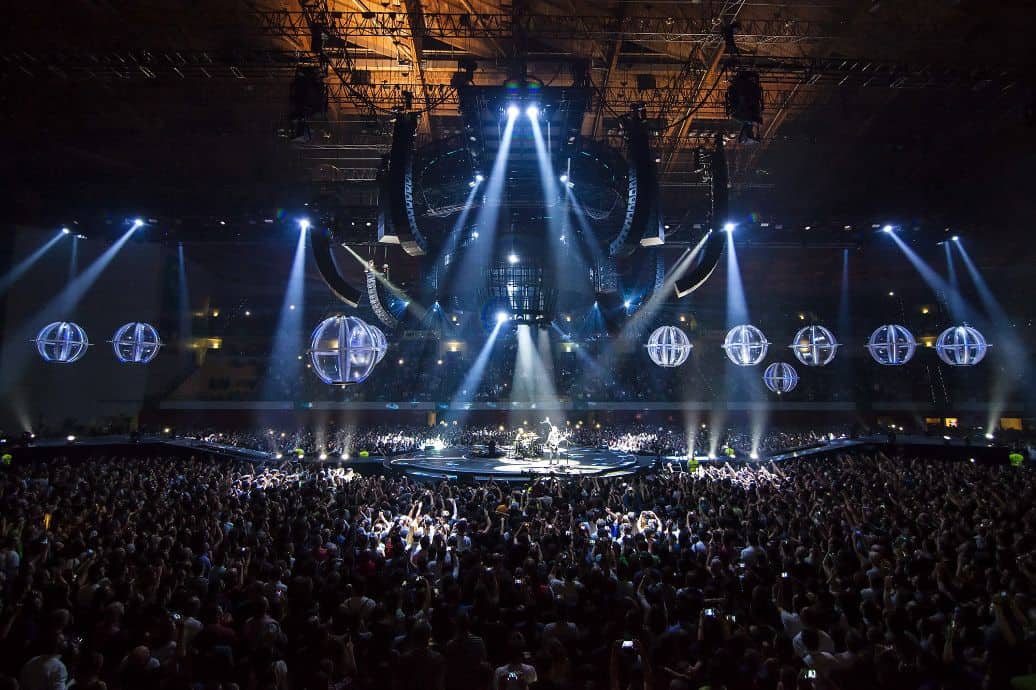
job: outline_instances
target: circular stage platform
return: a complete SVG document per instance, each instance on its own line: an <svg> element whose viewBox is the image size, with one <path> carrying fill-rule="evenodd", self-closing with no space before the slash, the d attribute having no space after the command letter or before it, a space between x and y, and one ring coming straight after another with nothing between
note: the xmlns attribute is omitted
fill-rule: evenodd
<svg viewBox="0 0 1036 690"><path fill-rule="evenodd" d="M474 453L468 447L448 447L440 450L428 449L385 460L386 468L404 472L415 477L430 478L464 478L476 480L492 479L499 481L522 481L534 476L620 476L634 473L638 468L638 456L604 448L573 447L552 461L541 457L515 458L503 456L491 457Z"/></svg>

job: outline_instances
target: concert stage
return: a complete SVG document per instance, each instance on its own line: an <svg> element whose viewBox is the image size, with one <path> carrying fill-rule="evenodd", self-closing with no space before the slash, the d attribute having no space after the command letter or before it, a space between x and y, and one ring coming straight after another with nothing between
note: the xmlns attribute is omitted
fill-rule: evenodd
<svg viewBox="0 0 1036 690"><path fill-rule="evenodd" d="M385 460L384 464L387 469L404 472L416 478L461 478L477 480L519 481L538 476L593 476L612 477L635 473L643 459L635 455L605 448L572 447L552 461L543 457L490 457L475 453L468 447L448 447L441 449L428 449Z"/></svg>

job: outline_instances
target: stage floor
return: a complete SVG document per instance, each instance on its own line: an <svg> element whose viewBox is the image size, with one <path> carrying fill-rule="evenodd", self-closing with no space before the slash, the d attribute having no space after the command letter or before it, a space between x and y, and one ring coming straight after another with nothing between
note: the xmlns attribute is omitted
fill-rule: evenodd
<svg viewBox="0 0 1036 690"><path fill-rule="evenodd" d="M582 476L618 476L635 472L638 467L638 456L604 448L573 447L554 461L543 458L486 457L473 454L468 447L449 447L439 450L425 450L385 460L385 467L424 477L458 477L524 480L537 475Z"/></svg>

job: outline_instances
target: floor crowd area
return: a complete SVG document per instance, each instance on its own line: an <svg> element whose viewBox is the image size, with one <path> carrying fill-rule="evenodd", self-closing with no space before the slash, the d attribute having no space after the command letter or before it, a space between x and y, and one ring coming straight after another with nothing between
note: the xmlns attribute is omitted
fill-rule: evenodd
<svg viewBox="0 0 1036 690"><path fill-rule="evenodd" d="M662 471L619 480L542 478L520 486L490 483L418 483L403 476L361 476L345 469L288 463L267 466L151 457L97 457L88 462L52 461L0 468L0 690L350 690L522 690L725 690L1023 688L1036 662L1036 475L1029 469L856 453L833 458L736 467L712 466L693 473Z"/></svg>

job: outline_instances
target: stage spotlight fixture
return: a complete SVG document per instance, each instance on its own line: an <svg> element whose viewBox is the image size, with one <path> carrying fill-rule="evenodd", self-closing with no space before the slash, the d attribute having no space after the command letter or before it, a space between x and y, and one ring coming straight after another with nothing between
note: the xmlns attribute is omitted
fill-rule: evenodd
<svg viewBox="0 0 1036 690"><path fill-rule="evenodd" d="M508 262L511 264L515 264L519 263L520 260L517 254L512 253L508 255Z"/></svg>
<svg viewBox="0 0 1036 690"><path fill-rule="evenodd" d="M476 183L481 183L485 179L483 175L480 173L476 173L474 178Z"/></svg>
<svg viewBox="0 0 1036 690"><path fill-rule="evenodd" d="M563 174L559 176L559 178L560 182L564 183L568 183L569 178L567 174Z"/></svg>
<svg viewBox="0 0 1036 690"><path fill-rule="evenodd" d="M994 436L992 433L986 433L984 437L988 440L993 440Z"/></svg>
<svg viewBox="0 0 1036 690"><path fill-rule="evenodd" d="M87 236L84 234L79 233L81 234L76 234L75 237L77 239L83 239L83 240L87 239Z"/></svg>
<svg viewBox="0 0 1036 690"><path fill-rule="evenodd" d="M624 307L627 309L629 309L631 305L631 301L629 300L625 300L624 303Z"/></svg>
<svg viewBox="0 0 1036 690"><path fill-rule="evenodd" d="M66 227L62 227L61 230L62 233L66 235L70 234L71 233L70 229Z"/></svg>
<svg viewBox="0 0 1036 690"><path fill-rule="evenodd" d="M496 323L502 323L508 320L509 316L506 312L501 311L496 314Z"/></svg>
<svg viewBox="0 0 1036 690"><path fill-rule="evenodd" d="M951 240L955 242L959 242L959 236L955 235L951 237Z"/></svg>
<svg viewBox="0 0 1036 690"><path fill-rule="evenodd" d="M473 188L476 186L477 182L474 180L468 182L468 184L469 188Z"/></svg>
<svg viewBox="0 0 1036 690"><path fill-rule="evenodd" d="M732 233L735 229L735 227L736 227L734 223L725 223L723 227L723 230L728 233Z"/></svg>
<svg viewBox="0 0 1036 690"><path fill-rule="evenodd" d="M893 229L894 228L890 225L884 225L881 230L885 233L892 233Z"/></svg>
<svg viewBox="0 0 1036 690"><path fill-rule="evenodd" d="M298 221L299 227L301 231L305 231L310 230L311 224L308 218L303 218Z"/></svg>
<svg viewBox="0 0 1036 690"><path fill-rule="evenodd" d="M538 106L531 104L526 109L526 115L530 118L537 118L540 112Z"/></svg>
<svg viewBox="0 0 1036 690"><path fill-rule="evenodd" d="M471 238L474 239L478 239L479 235L478 231L473 231L471 234Z"/></svg>
<svg viewBox="0 0 1036 690"><path fill-rule="evenodd" d="M134 219L132 224L134 228L138 228L144 225L144 221L140 218L135 218L137 219Z"/></svg>
<svg viewBox="0 0 1036 690"><path fill-rule="evenodd" d="M517 105L511 104L506 108L506 113L509 118L516 118L519 114L519 109Z"/></svg>

